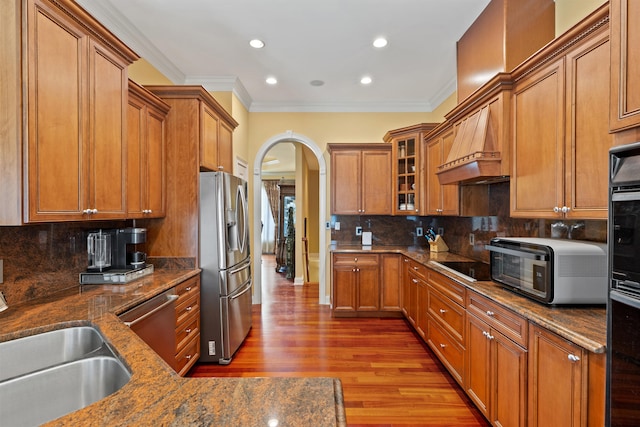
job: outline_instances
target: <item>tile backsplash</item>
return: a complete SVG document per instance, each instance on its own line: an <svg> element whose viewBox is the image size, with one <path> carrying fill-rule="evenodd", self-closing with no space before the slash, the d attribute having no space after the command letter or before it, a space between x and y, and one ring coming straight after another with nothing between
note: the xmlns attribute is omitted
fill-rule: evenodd
<svg viewBox="0 0 640 427"><path fill-rule="evenodd" d="M477 260L489 262L489 252L483 247L495 236L530 237L560 237L601 242L606 242L607 228L607 220L522 219L509 217L509 182L489 184L489 203L491 215L485 216L456 217L444 216L362 216L333 215L331 219L332 225L331 240L339 244L349 244L360 245L361 237L355 234L356 227L362 227L362 231L372 231L374 245L395 245L429 247L426 238L417 236L416 227L422 227L424 231L430 226L437 232L440 227L444 232L442 236L452 252ZM336 231L333 226L336 221L340 222L340 230ZM474 234L474 245L470 244L469 234Z"/></svg>
<svg viewBox="0 0 640 427"><path fill-rule="evenodd" d="M79 273L87 268L87 235L89 231L104 228L125 227L124 222L92 222L90 223L51 223L39 225L30 225L11 227L0 227L0 258L4 260L4 281L0 287L10 306L28 300L49 295L65 289L79 286Z"/></svg>

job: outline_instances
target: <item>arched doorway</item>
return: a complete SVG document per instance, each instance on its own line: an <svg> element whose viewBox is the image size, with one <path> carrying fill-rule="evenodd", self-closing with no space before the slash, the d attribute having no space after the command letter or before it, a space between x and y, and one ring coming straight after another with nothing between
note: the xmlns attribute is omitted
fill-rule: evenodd
<svg viewBox="0 0 640 427"><path fill-rule="evenodd" d="M313 152L318 161L319 169L319 256L319 304L328 304L326 293L326 231L324 227L326 220L326 164L321 150L314 141L303 135L297 134L291 131L274 136L265 142L259 149L254 159L253 184L253 204L254 208L253 225L253 230L261 230L261 216L262 212L260 187L262 183L262 163L267 152L275 145L282 142L297 142L304 145ZM262 298L261 257L256 254L256 249L253 255L253 271L254 285L253 304L261 304ZM253 231L253 249L261 247L261 233Z"/></svg>

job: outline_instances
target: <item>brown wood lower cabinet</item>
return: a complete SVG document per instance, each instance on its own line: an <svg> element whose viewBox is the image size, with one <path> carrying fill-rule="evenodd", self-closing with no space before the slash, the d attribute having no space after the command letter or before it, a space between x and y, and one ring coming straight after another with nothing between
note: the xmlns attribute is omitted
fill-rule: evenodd
<svg viewBox="0 0 640 427"><path fill-rule="evenodd" d="M177 285L175 289L178 298L176 302L176 352L175 363L173 367L179 375L184 376L196 362L200 355L200 277L196 276L185 281Z"/></svg>
<svg viewBox="0 0 640 427"><path fill-rule="evenodd" d="M429 270L427 274L427 297L426 301L419 300L426 306L417 308L421 312L426 312L428 321L427 327L426 342L438 356L456 381L462 386L464 385L465 371L464 361L465 349L465 335L464 327L465 311L463 306L465 289L462 285L456 283L439 273Z"/></svg>
<svg viewBox="0 0 640 427"><path fill-rule="evenodd" d="M331 307L333 317L389 316L394 317L401 316L400 293L401 257L397 254L343 253L333 253L332 258L332 290Z"/></svg>
<svg viewBox="0 0 640 427"><path fill-rule="evenodd" d="M402 312L409 323L424 340L486 418L495 426L600 426L604 425L605 383L605 355L590 352L529 321L508 308L409 258L402 256Z"/></svg>
<svg viewBox="0 0 640 427"><path fill-rule="evenodd" d="M605 355L591 353L545 329L537 326L532 326L529 348L528 391L528 426L535 426L600 426L604 425Z"/></svg>

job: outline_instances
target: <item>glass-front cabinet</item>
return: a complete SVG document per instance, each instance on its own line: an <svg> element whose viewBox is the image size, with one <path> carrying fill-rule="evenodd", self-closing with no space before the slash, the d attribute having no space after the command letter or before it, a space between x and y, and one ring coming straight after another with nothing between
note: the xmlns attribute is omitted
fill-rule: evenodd
<svg viewBox="0 0 640 427"><path fill-rule="evenodd" d="M393 196L393 215L416 215L424 211L424 198L422 194L424 190L424 166L421 151L421 143L423 136L436 127L437 123L424 123L390 131L384 137L384 141L393 144L393 179L394 183Z"/></svg>

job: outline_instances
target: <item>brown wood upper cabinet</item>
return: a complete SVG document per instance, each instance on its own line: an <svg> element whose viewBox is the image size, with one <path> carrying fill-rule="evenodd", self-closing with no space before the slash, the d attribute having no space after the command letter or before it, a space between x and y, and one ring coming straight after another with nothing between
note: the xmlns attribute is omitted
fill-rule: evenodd
<svg viewBox="0 0 640 427"><path fill-rule="evenodd" d="M609 134L609 69L608 8L606 4L592 14L578 26L567 32L513 72L515 83L512 112L513 120L511 195L511 216L533 218L588 218L603 219L607 217L608 151L614 144L613 136Z"/></svg>
<svg viewBox="0 0 640 427"><path fill-rule="evenodd" d="M430 134L425 141L426 165L425 177L426 199L425 207L423 211L426 215L459 215L460 210L459 195L459 185L455 184L441 185L437 176L438 167L444 163L451 149L454 138L454 132L453 127L449 124L442 129L435 131L435 134Z"/></svg>
<svg viewBox="0 0 640 427"><path fill-rule="evenodd" d="M391 169L391 146L387 144L372 144L327 144L331 155L331 214L360 215L390 215L392 211L391 202L392 198L391 191L392 174Z"/></svg>
<svg viewBox="0 0 640 427"><path fill-rule="evenodd" d="M413 215L424 212L423 187L424 165L422 146L422 142L424 135L436 127L437 123L424 123L390 131L385 134L383 140L392 144L393 207L393 215Z"/></svg>
<svg viewBox="0 0 640 427"><path fill-rule="evenodd" d="M216 101L214 97L201 86L144 86L149 90L161 98L170 105L175 104L184 104L185 108L191 109L198 128L188 130L198 132L194 135L198 138L199 165L202 171L220 171L233 172L233 162L232 135L233 131L238 125L237 121Z"/></svg>
<svg viewBox="0 0 640 427"><path fill-rule="evenodd" d="M611 29L610 33L611 41L611 96L610 129L614 131L640 126L640 51L638 47L640 43L640 2L633 0L610 0L610 9Z"/></svg>
<svg viewBox="0 0 640 427"><path fill-rule="evenodd" d="M159 98L135 82L129 81L129 92L127 122L127 131L128 135L127 146L127 218L159 218L165 216L166 200L166 155L164 122L170 107Z"/></svg>
<svg viewBox="0 0 640 427"><path fill-rule="evenodd" d="M165 121L166 139L166 191L171 200L166 207L166 212L163 221L151 221L148 227L147 254L154 256L198 257L198 224L199 172L211 169L203 166L202 155L202 147L210 147L211 135L215 135L220 124L224 123L227 129L234 129L238 124L202 86L149 86L144 87L160 98L171 107ZM231 135L225 136L231 143Z"/></svg>
<svg viewBox="0 0 640 427"><path fill-rule="evenodd" d="M0 212L0 223L17 225L24 222L123 219L126 214L126 138L127 66L139 57L71 0L31 0L24 1L4 1L0 7L2 19L2 79L12 83L4 86L0 101L4 125L0 145L4 155L0 163L3 184L0 195L4 202ZM21 127L24 116L26 128ZM27 177L23 185L22 176Z"/></svg>

